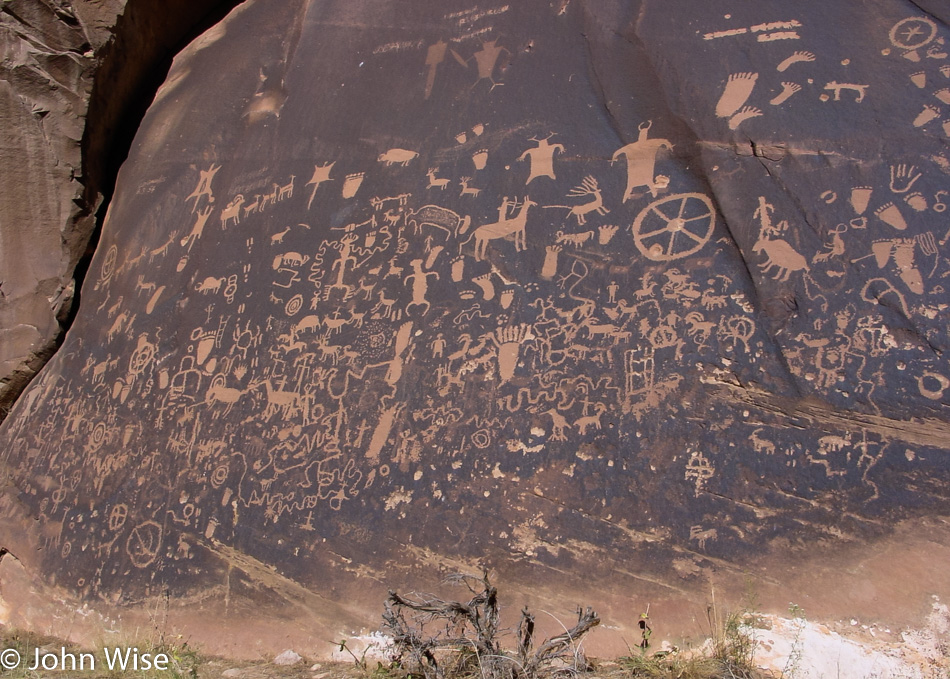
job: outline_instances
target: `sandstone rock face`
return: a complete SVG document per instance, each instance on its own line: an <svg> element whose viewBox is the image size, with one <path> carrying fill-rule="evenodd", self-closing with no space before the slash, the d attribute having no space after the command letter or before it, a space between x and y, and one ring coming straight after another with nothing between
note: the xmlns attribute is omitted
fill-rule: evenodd
<svg viewBox="0 0 950 679"><path fill-rule="evenodd" d="M0 393L0 419L57 346L72 310L76 276L81 277L102 194L110 194L129 130L142 115L151 95L148 84L163 73L170 58L195 27L212 21L235 2L218 0L173 0L163 3L135 0L126 6L125 0L47 0L6 0L0 13L0 35L4 136L0 158L4 179L0 192Z"/></svg>
<svg viewBox="0 0 950 679"><path fill-rule="evenodd" d="M4 123L1 164L4 169L0 195L0 406L6 408L49 355L73 296L72 274L95 222L82 202L80 139L94 71L92 38L68 3L5 1L0 16L0 42L3 52L3 78L0 82L0 103Z"/></svg>
<svg viewBox="0 0 950 679"><path fill-rule="evenodd" d="M176 597L228 597L233 572L288 601L311 601L329 617L369 609L387 586L432 577L442 569L492 567L519 583L526 595L580 590L613 607L636 586L672 601L702 592L710 572L740 573L762 554L796 560L826 545L860 544L881 537L895 521L947 514L950 370L947 366L950 173L950 33L940 16L896 3L841 3L819 10L772 2L732 6L643 2L393 3L257 0L246 2L180 54L143 123L119 182L85 286L82 307L66 342L3 425L1 459L9 475L0 539L49 580L83 597L128 603L166 590Z"/></svg>

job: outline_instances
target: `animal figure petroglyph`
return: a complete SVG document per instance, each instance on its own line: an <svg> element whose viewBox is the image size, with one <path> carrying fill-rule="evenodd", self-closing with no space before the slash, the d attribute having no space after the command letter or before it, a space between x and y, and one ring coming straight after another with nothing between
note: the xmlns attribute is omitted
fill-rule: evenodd
<svg viewBox="0 0 950 679"><path fill-rule="evenodd" d="M840 100L842 90L850 90L855 91L857 95L854 101L859 104L864 99L868 85L862 85L850 83L839 83L835 81L830 81L823 89L834 92L833 100L838 101Z"/></svg>
<svg viewBox="0 0 950 679"><path fill-rule="evenodd" d="M439 178L435 176L438 171L438 168L430 168L427 173L429 181L427 188L436 188L444 190L451 180L447 178Z"/></svg>
<svg viewBox="0 0 950 679"><path fill-rule="evenodd" d="M219 278L207 277L200 283L196 284L195 289L196 291L204 293L217 293L226 280L224 277Z"/></svg>
<svg viewBox="0 0 950 679"><path fill-rule="evenodd" d="M262 196L258 193L255 197L254 201L244 206L243 207L243 211L245 220L249 215L258 211L261 205L261 200Z"/></svg>
<svg viewBox="0 0 950 679"><path fill-rule="evenodd" d="M595 403L595 414L581 417L574 422L574 425L582 436L586 434L589 427L594 427L594 429L599 430L602 428L601 417L607 410L606 404L601 403Z"/></svg>
<svg viewBox="0 0 950 679"><path fill-rule="evenodd" d="M407 226L412 226L416 234L420 233L422 226L430 226L444 231L448 236L457 235L462 235L467 232L471 222L470 216L466 215L464 218L452 210L436 205L425 205L415 210L410 210L405 213L405 222Z"/></svg>
<svg viewBox="0 0 950 679"><path fill-rule="evenodd" d="M775 453L775 446L773 442L767 439L763 439L758 435L763 429L759 428L753 431L749 439L752 444L754 452L771 455Z"/></svg>
<svg viewBox="0 0 950 679"><path fill-rule="evenodd" d="M230 412L233 407L250 389L246 391L225 386L225 377L222 375L216 375L206 393L205 400L209 404L219 403L223 403L227 405L222 413L225 417Z"/></svg>
<svg viewBox="0 0 950 679"><path fill-rule="evenodd" d="M583 226L586 222L587 216L591 211L601 215L606 215L610 211L603 206L602 192L596 179L591 175L587 175L578 186L574 187L568 194L569 197L593 196L593 199L586 203L574 206L550 205L545 208L565 208L569 210L568 216L573 216L577 219L578 225ZM592 237L594 232L590 232Z"/></svg>
<svg viewBox="0 0 950 679"><path fill-rule="evenodd" d="M692 311L685 316L684 320L688 324L687 335L690 336L697 345L704 347L712 332L718 325L714 322L706 321L702 314L697 311Z"/></svg>
<svg viewBox="0 0 950 679"><path fill-rule="evenodd" d="M412 195L409 193L404 193L394 196L386 197L382 198L378 196L375 196L370 199L370 203L373 208L378 211L385 207L388 202L396 202L399 207L407 205L408 198Z"/></svg>
<svg viewBox="0 0 950 679"><path fill-rule="evenodd" d="M526 249L526 240L525 227L529 208L538 204L526 196L519 211L514 217L481 226L475 229L473 233L475 241L475 256L477 260L484 260L488 241L513 235L516 251L520 252Z"/></svg>
<svg viewBox="0 0 950 679"><path fill-rule="evenodd" d="M787 281L793 271L810 271L805 258L800 254L788 243L782 239L770 240L761 238L754 244L752 252L757 253L764 252L766 259L765 263L761 265L763 273L767 273L773 268L778 268L776 274L772 276L773 280Z"/></svg>
<svg viewBox="0 0 950 679"><path fill-rule="evenodd" d="M716 529L707 529L703 530L701 525L697 525L690 528L690 540L696 540L700 550L705 550L706 541L711 539L713 540L717 539L718 534Z"/></svg>
<svg viewBox="0 0 950 679"><path fill-rule="evenodd" d="M576 247L580 247L593 238L594 232L592 231L588 231L578 234L566 234L560 231L556 232L556 243L561 244L570 244Z"/></svg>
<svg viewBox="0 0 950 679"><path fill-rule="evenodd" d="M266 420L275 415L280 413L286 417L291 410L298 407L301 397L299 393L274 388L270 378L257 383L248 389L248 391L258 387L262 384L265 388L268 403L263 415Z"/></svg>
<svg viewBox="0 0 950 679"><path fill-rule="evenodd" d="M700 299L700 303L703 308L707 310L726 308L727 303L727 297L723 295L718 295L709 290L705 290L702 294Z"/></svg>
<svg viewBox="0 0 950 679"><path fill-rule="evenodd" d="M844 437L832 435L823 436L818 439L819 447L819 451L822 455L831 452L837 452L850 445L851 445L851 435L849 431Z"/></svg>
<svg viewBox="0 0 950 679"><path fill-rule="evenodd" d="M481 193L481 189L476 187L471 187L467 184L473 179L470 177L462 177L460 180L460 184L462 188L460 196L470 195L474 197L477 196Z"/></svg>
<svg viewBox="0 0 950 679"><path fill-rule="evenodd" d="M277 201L281 201L292 197L293 195L295 176L291 175L289 183L283 186L280 186L278 190Z"/></svg>
<svg viewBox="0 0 950 679"><path fill-rule="evenodd" d="M551 441L567 441L566 432L571 429L570 423L553 407L539 413L543 415L545 414L551 417L553 429L551 436Z"/></svg>
<svg viewBox="0 0 950 679"><path fill-rule="evenodd" d="M241 212L241 208L245 200L244 196L242 194L238 194L221 212L220 219L222 228L226 228L229 221L233 220L235 225L240 224Z"/></svg>
<svg viewBox="0 0 950 679"><path fill-rule="evenodd" d="M379 155L378 160L388 166L395 164L405 167L420 154L419 153L399 148L393 148Z"/></svg>

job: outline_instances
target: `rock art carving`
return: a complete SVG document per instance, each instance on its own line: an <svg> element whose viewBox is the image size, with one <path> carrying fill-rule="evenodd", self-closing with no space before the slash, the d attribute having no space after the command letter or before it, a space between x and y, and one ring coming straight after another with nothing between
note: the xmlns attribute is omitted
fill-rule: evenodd
<svg viewBox="0 0 950 679"><path fill-rule="evenodd" d="M634 189L644 187L649 190L652 196L656 197L659 190L666 188L669 183L669 178L662 175L654 176L657 153L662 149L672 150L672 145L667 139L648 139L648 133L652 125L652 121L648 121L639 125L637 141L626 145L615 151L612 157L612 162L616 162L621 156L625 157L627 164L627 181L623 201L625 202L634 197Z"/></svg>
<svg viewBox="0 0 950 679"><path fill-rule="evenodd" d="M697 252L707 244L715 228L715 213L710 200L705 195L697 193L676 194L653 202L641 211L632 225L634 240L639 251L653 261L669 261L682 258Z"/></svg>
<svg viewBox="0 0 950 679"><path fill-rule="evenodd" d="M564 153L564 147L561 143L551 144L547 141L555 135L553 133L542 139L533 137L529 140L535 142L537 146L523 152L519 157L519 161L529 160L530 170L526 185L531 183L535 179L539 177L547 177L556 180L553 164L554 156L556 152Z"/></svg>
<svg viewBox="0 0 950 679"><path fill-rule="evenodd" d="M592 212L602 215L608 214L609 210L604 207L602 192L596 179L592 175L587 175L580 185L576 186L568 193L569 197L579 197L592 196L588 202L573 206L559 205L553 205L543 206L547 208L564 208L569 210L568 215L576 217L578 225L585 225L588 214Z"/></svg>

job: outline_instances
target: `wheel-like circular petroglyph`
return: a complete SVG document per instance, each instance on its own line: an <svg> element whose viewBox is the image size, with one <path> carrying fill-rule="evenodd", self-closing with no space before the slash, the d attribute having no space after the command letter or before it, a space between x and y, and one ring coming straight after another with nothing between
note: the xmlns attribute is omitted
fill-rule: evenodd
<svg viewBox="0 0 950 679"><path fill-rule="evenodd" d="M294 316L303 308L304 300L302 294L297 294L288 301L285 306L285 312L287 316Z"/></svg>
<svg viewBox="0 0 950 679"><path fill-rule="evenodd" d="M128 509L127 505L121 503L114 506L109 513L108 522L109 529L117 533L124 526L128 516Z"/></svg>
<svg viewBox="0 0 950 679"><path fill-rule="evenodd" d="M116 245L112 245L108 250L102 264L100 272L100 281L108 281L112 276L115 271L118 253L118 249Z"/></svg>
<svg viewBox="0 0 950 679"><path fill-rule="evenodd" d="M138 568L143 568L151 564L157 557L161 547L162 529L160 525L153 521L146 521L134 527L130 533L126 543L126 551L132 564Z"/></svg>
<svg viewBox="0 0 950 679"><path fill-rule="evenodd" d="M929 399L936 400L940 399L948 388L950 388L950 379L943 375L935 372L927 371L918 377L918 387L921 394ZM935 389L928 385L939 386L939 388Z"/></svg>
<svg viewBox="0 0 950 679"><path fill-rule="evenodd" d="M698 193L674 194L653 202L641 211L631 227L635 243L640 252L653 261L669 261L679 259L698 252L709 241L715 226L715 211L709 198L703 194Z"/></svg>
<svg viewBox="0 0 950 679"><path fill-rule="evenodd" d="M901 49L911 50L919 48L929 43L936 36L937 26L933 21L925 17L908 17L896 23L889 32L889 37L892 44Z"/></svg>
<svg viewBox="0 0 950 679"><path fill-rule="evenodd" d="M89 448L91 452L96 452L101 448L107 437L108 429L104 422L99 422L94 427L89 437Z"/></svg>

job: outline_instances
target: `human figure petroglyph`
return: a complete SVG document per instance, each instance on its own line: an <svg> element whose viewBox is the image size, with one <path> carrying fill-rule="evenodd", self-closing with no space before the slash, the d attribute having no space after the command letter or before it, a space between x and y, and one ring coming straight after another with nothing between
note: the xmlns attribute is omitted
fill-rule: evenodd
<svg viewBox="0 0 950 679"><path fill-rule="evenodd" d="M409 262L413 272L404 278L404 284L411 285L412 299L406 307L407 314L411 306L424 306L426 310L422 313L427 313L431 305L426 298L428 290L428 277L434 276L436 281L440 278L438 272L432 271L423 271L423 259L414 259Z"/></svg>
<svg viewBox="0 0 950 679"><path fill-rule="evenodd" d="M490 91L503 83L494 82L493 75L500 56L504 52L510 55L510 51L506 48L497 45L498 38L488 41L483 41L481 49L473 55L475 60L478 73L478 78L472 86L473 87L486 78L491 82L491 86ZM463 67L467 68L469 60L464 59L454 50L450 50L453 56Z"/></svg>
<svg viewBox="0 0 950 679"><path fill-rule="evenodd" d="M529 140L537 143L536 147L524 151L518 159L520 161L529 160L530 170L526 185L538 177L548 177L556 180L553 164L554 155L557 151L564 154L565 148L561 143L550 144L548 140L553 137L554 132L541 140L532 136Z"/></svg>
<svg viewBox="0 0 950 679"><path fill-rule="evenodd" d="M627 160L627 180L623 203L634 197L634 189L645 187L655 199L659 191L667 187L669 183L669 178L662 175L654 176L656 158L661 149L673 150L673 146L669 140L660 138L654 139L648 139L648 133L652 125L652 120L640 124L638 128L638 140L616 150L612 156L611 163L615 162L622 156Z"/></svg>
<svg viewBox="0 0 950 679"><path fill-rule="evenodd" d="M206 196L208 204L214 203L214 197L212 191L211 184L216 173L221 169L221 165L216 165L212 163L207 170L203 170L199 171L199 180L197 185L193 192L185 199L186 202L194 197L195 202L192 208L192 213L196 212L202 196Z"/></svg>
<svg viewBox="0 0 950 679"><path fill-rule="evenodd" d="M344 291L344 299L356 293L352 286L343 281L349 264L351 270L356 270L359 260L355 253L355 243L360 239L356 233L348 233L340 239L338 247L340 256L331 264L331 273L336 271L336 280L325 289L325 299L329 299L332 291L336 289Z"/></svg>
<svg viewBox="0 0 950 679"><path fill-rule="evenodd" d="M729 317L724 317L720 320L719 327L720 342L724 345L730 345L733 350L737 349L739 343L741 341L746 352L750 352L750 347L749 342L753 336L756 328L755 323L752 319L745 316L734 315Z"/></svg>
<svg viewBox="0 0 950 679"><path fill-rule="evenodd" d="M704 488L707 481L715 475L715 468L701 452L695 451L691 453L686 465L685 476L687 480L693 479L695 486L695 493L697 497Z"/></svg>
<svg viewBox="0 0 950 679"><path fill-rule="evenodd" d="M620 288L619 284L615 281L612 281L607 285L606 289L608 293L608 304L615 304L617 301L617 294Z"/></svg>
<svg viewBox="0 0 950 679"><path fill-rule="evenodd" d="M812 259L812 263L819 263L826 262L832 257L838 257L845 253L845 244L840 234L847 232L848 226L842 223L838 225L830 232L832 236L832 242L830 246L826 244L824 247L829 251L822 253L817 253Z"/></svg>

